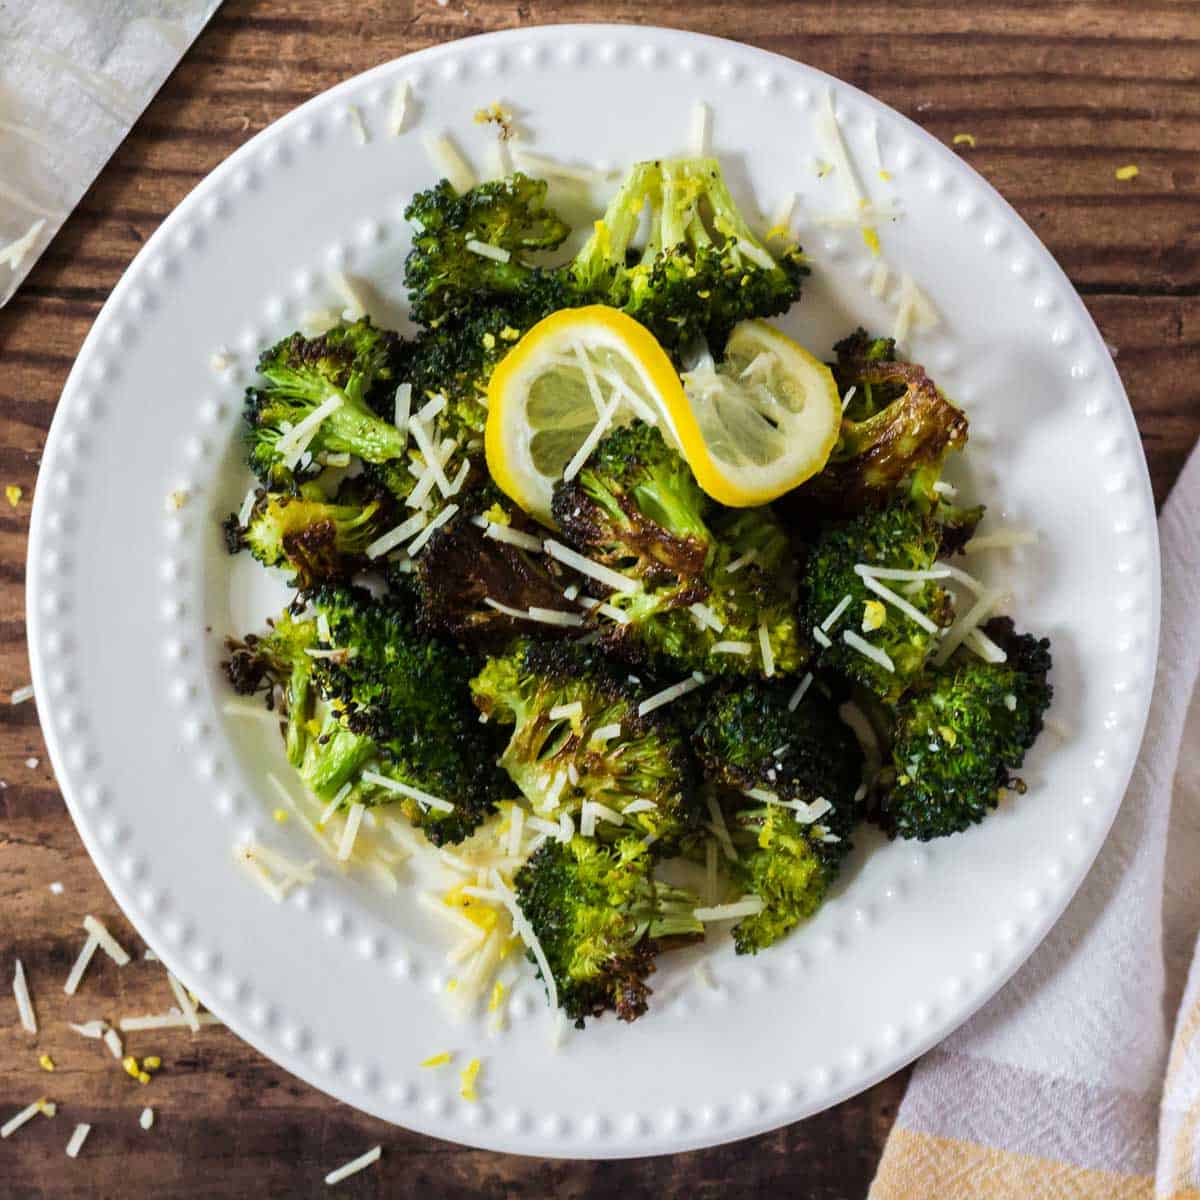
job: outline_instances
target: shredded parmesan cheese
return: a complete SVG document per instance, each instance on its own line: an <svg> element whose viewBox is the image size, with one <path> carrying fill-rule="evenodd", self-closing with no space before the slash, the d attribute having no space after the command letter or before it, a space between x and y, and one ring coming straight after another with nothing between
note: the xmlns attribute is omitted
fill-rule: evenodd
<svg viewBox="0 0 1200 1200"><path fill-rule="evenodd" d="M620 403L619 397L601 408L599 417L563 471L562 477L565 482L572 480L586 462L601 439L607 432Z"/></svg>
<svg viewBox="0 0 1200 1200"><path fill-rule="evenodd" d="M422 806L445 812L452 812L455 805L428 793L370 770L364 770L361 774L361 779L385 790L391 791L415 800Z"/></svg>
<svg viewBox="0 0 1200 1200"><path fill-rule="evenodd" d="M854 631L848 629L843 632L843 639L846 644L890 673L895 673L895 664L885 651L867 641Z"/></svg>
<svg viewBox="0 0 1200 1200"><path fill-rule="evenodd" d="M69 995L74 995L99 943L94 934L89 933L64 985L64 992Z"/></svg>
<svg viewBox="0 0 1200 1200"><path fill-rule="evenodd" d="M361 1171L378 1161L382 1154L382 1146L376 1146L360 1156L328 1173L325 1178L326 1185L332 1186Z"/></svg>
<svg viewBox="0 0 1200 1200"><path fill-rule="evenodd" d="M534 553L540 553L543 548L542 540L534 535L503 525L488 521L484 531L485 536L491 539L513 545ZM571 599L574 597L565 597Z"/></svg>
<svg viewBox="0 0 1200 1200"><path fill-rule="evenodd" d="M427 522L426 514L422 511L416 513L399 525L367 545L365 552L367 559L375 559L387 553L416 533L423 529Z"/></svg>
<svg viewBox="0 0 1200 1200"><path fill-rule="evenodd" d="M738 862L738 856L734 847L719 802L711 791L706 794L706 801L711 820L709 827L717 839L726 858L732 862Z"/></svg>
<svg viewBox="0 0 1200 1200"><path fill-rule="evenodd" d="M621 735L621 727L620 723L614 723L602 726L594 730L589 740L592 742L605 742L617 738Z"/></svg>
<svg viewBox="0 0 1200 1200"><path fill-rule="evenodd" d="M711 123L711 111L708 105L703 101L697 101L692 108L689 142L692 156L699 158L707 157L710 153Z"/></svg>
<svg viewBox="0 0 1200 1200"><path fill-rule="evenodd" d="M718 654L733 654L746 656L752 653L753 646L750 642L724 640L714 643L711 649L711 653Z"/></svg>
<svg viewBox="0 0 1200 1200"><path fill-rule="evenodd" d="M168 983L176 999L185 1022L193 1034L199 1032L200 1025L196 1007L192 1000L191 996L174 975L169 972L167 974Z"/></svg>
<svg viewBox="0 0 1200 1200"><path fill-rule="evenodd" d="M357 105L347 105L347 119L351 126L360 145L366 145L370 139L361 111Z"/></svg>
<svg viewBox="0 0 1200 1200"><path fill-rule="evenodd" d="M639 704L636 714L640 717L668 704L701 686L702 682L693 677L682 681L668 687L653 695Z"/></svg>
<svg viewBox="0 0 1200 1200"><path fill-rule="evenodd" d="M706 626L719 634L724 628L724 624L707 605L698 602L692 604L689 610L698 620L702 627Z"/></svg>
<svg viewBox="0 0 1200 1200"><path fill-rule="evenodd" d="M733 903L708 907L698 907L693 910L693 916L698 920L705 923L736 919L756 915L762 912L765 906L760 896L749 895Z"/></svg>
<svg viewBox="0 0 1200 1200"><path fill-rule="evenodd" d="M36 221L20 236L0 249L0 263L6 263L14 274L18 272L22 263L46 224L46 218L41 218Z"/></svg>
<svg viewBox="0 0 1200 1200"><path fill-rule="evenodd" d="M583 709L582 701L577 700L573 702L555 706L551 708L548 715L550 720L569 719L573 720L581 717Z"/></svg>
<svg viewBox="0 0 1200 1200"><path fill-rule="evenodd" d="M90 1132L91 1125L83 1123L76 1125L66 1147L66 1156L70 1158L77 1157Z"/></svg>
<svg viewBox="0 0 1200 1200"><path fill-rule="evenodd" d="M350 807L338 846L336 856L338 860L344 862L348 860L351 854L365 810L365 805L360 802L356 802Z"/></svg>
<svg viewBox="0 0 1200 1200"><path fill-rule="evenodd" d="M48 1116L52 1114L51 1104L44 1098L40 1098L14 1115L0 1129L0 1138L7 1138L27 1122L40 1113L46 1112Z"/></svg>
<svg viewBox="0 0 1200 1200"><path fill-rule="evenodd" d="M597 563L553 539L547 539L544 544L546 550L553 558L602 583L617 591L629 593L640 590L641 585L636 581L612 569Z"/></svg>
<svg viewBox="0 0 1200 1200"><path fill-rule="evenodd" d="M96 937L99 945L112 960L120 967L125 966L130 960L130 956L116 941L101 922L89 914L84 917L83 926L88 933Z"/></svg>
<svg viewBox="0 0 1200 1200"><path fill-rule="evenodd" d="M962 548L963 553L968 554L995 549L1005 549L1034 544L1039 540L1036 531L1015 529L1000 529L984 535L978 535L970 539Z"/></svg>
<svg viewBox="0 0 1200 1200"><path fill-rule="evenodd" d="M809 671L801 680L799 684L789 700L788 707L789 712L794 712L813 681L813 675Z"/></svg>
<svg viewBox="0 0 1200 1200"><path fill-rule="evenodd" d="M852 597L848 592L830 612L821 623L820 629L828 634L849 606L852 601Z"/></svg>
<svg viewBox="0 0 1200 1200"><path fill-rule="evenodd" d="M866 570L855 567L856 572L862 579L865 586L901 612L926 632L936 635L940 628L927 616L905 599L881 583Z"/></svg>
<svg viewBox="0 0 1200 1200"><path fill-rule="evenodd" d="M20 959L16 959L13 986L17 1006L22 1027L28 1033L37 1034L38 1028L36 1017L27 983L23 966Z"/></svg>
<svg viewBox="0 0 1200 1200"><path fill-rule="evenodd" d="M427 134L422 137L423 145L435 169L443 175L460 194L469 191L477 182L475 172L450 137L444 133L436 135Z"/></svg>
<svg viewBox="0 0 1200 1200"><path fill-rule="evenodd" d="M963 642L971 631L988 617L1002 595L999 591L986 589L969 609L958 618L945 633L940 646L933 658L934 665L940 665L946 661Z"/></svg>
<svg viewBox="0 0 1200 1200"><path fill-rule="evenodd" d="M139 1125L145 1131L149 1131L154 1122L154 1110L150 1107L145 1107L139 1117Z"/></svg>
<svg viewBox="0 0 1200 1200"><path fill-rule="evenodd" d="M109 1027L104 1030L103 1036L102 1040L114 1058L119 1061L123 1058L124 1054L123 1044L117 1031Z"/></svg>
<svg viewBox="0 0 1200 1200"><path fill-rule="evenodd" d="M34 694L34 688L33 684L27 684L13 690L10 696L10 705L17 705L25 702L33 698Z"/></svg>
<svg viewBox="0 0 1200 1200"><path fill-rule="evenodd" d="M474 239L468 239L465 244L467 250L479 256L502 263L509 263L512 254L506 249Z"/></svg>
<svg viewBox="0 0 1200 1200"><path fill-rule="evenodd" d="M412 91L410 82L406 79L400 82L394 89L390 108L388 125L390 133L394 136L400 135L403 131L408 114Z"/></svg>
<svg viewBox="0 0 1200 1200"><path fill-rule="evenodd" d="M584 625L584 620L579 614L548 609L535 606L531 606L527 612L530 619L548 624L566 627L575 627Z"/></svg>
<svg viewBox="0 0 1200 1200"><path fill-rule="evenodd" d="M425 545L436 530L446 524L459 510L459 504L451 503L444 508L429 524L424 527L418 535L406 548L409 555L415 557Z"/></svg>
<svg viewBox="0 0 1200 1200"><path fill-rule="evenodd" d="M758 638L764 677L771 678L775 673L775 661L773 652L770 642L769 633L765 624L760 622L758 632Z"/></svg>

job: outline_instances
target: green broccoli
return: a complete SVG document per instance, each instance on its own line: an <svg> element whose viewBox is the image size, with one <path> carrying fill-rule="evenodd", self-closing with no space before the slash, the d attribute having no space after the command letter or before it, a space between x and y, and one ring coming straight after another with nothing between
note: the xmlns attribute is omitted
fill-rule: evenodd
<svg viewBox="0 0 1200 1200"><path fill-rule="evenodd" d="M790 494L787 502L799 518L835 514L851 514L905 495L924 507L931 507L940 499L932 486L938 481L948 453L965 447L968 433L968 417L945 397L919 365L896 360L893 340L869 337L861 328L835 346L834 376L843 395L853 392L842 419L839 439L824 469Z"/></svg>
<svg viewBox="0 0 1200 1200"><path fill-rule="evenodd" d="M984 630L1008 655L1002 664L983 661L962 647L943 666L929 673L898 706L892 756L895 776L883 797L884 824L895 834L924 841L958 832L983 819L998 803L1004 788L1024 789L1023 782L1012 777L1040 732L1054 691L1047 678L1052 665L1048 640L1016 634L1010 619L996 618Z"/></svg>
<svg viewBox="0 0 1200 1200"><path fill-rule="evenodd" d="M737 847L738 859L730 871L740 889L762 898L764 911L742 919L733 931L737 953L753 953L773 943L815 912L850 845L850 834L858 819L862 756L856 739L840 720L819 683L811 686L794 709L790 705L791 688L748 683L734 686L708 705L696 733L697 751L707 778L725 789L722 806Z"/></svg>
<svg viewBox="0 0 1200 1200"><path fill-rule="evenodd" d="M494 765L500 742L494 731L480 724L470 698L471 660L453 647L418 633L405 606L389 598L374 599L364 589L323 587L309 595L313 607L328 626L330 644L313 665L314 682L344 729L372 741L378 755L378 773L451 805L451 812L407 795L400 805L435 843L461 840L484 819L501 792L503 777ZM376 783L360 798L395 799L395 795Z"/></svg>
<svg viewBox="0 0 1200 1200"><path fill-rule="evenodd" d="M264 566L286 566L296 573L291 585L304 590L318 583L343 580L365 563L365 549L394 523L393 506L378 496L365 497L355 481L348 481L334 500L327 500L317 484L301 484L298 494L258 491L246 525L242 526L236 513L225 522L226 544L232 553L246 548Z"/></svg>
<svg viewBox="0 0 1200 1200"><path fill-rule="evenodd" d="M720 674L765 673L759 628L766 628L775 673L795 672L808 655L800 637L793 593L793 569L787 537L769 509L729 510L718 507L701 491L684 459L667 445L659 429L636 421L605 436L573 481L556 485L551 509L565 539L578 551L631 579L631 587L606 595L606 607L592 609L605 648L635 662L646 657L672 660L676 667ZM740 654L714 650L721 642L746 650Z"/></svg>
<svg viewBox="0 0 1200 1200"><path fill-rule="evenodd" d="M257 366L265 385L247 389L245 417L249 432L251 468L266 487L287 488L308 471L307 463L317 470L321 453L347 453L376 464L402 457L406 442L394 425L378 417L371 407L372 398L394 390L393 356L396 352L396 335L378 330L365 318L351 325L339 327L311 340L296 332L263 353ZM307 437L296 439L291 432L320 411L323 415Z"/></svg>
<svg viewBox="0 0 1200 1200"><path fill-rule="evenodd" d="M577 836L566 843L547 841L515 875L517 902L537 937L552 975L560 1008L582 1029L585 1017L596 1017L610 1009L627 1022L645 1013L650 992L645 980L659 951L703 937L703 926L692 913L699 902L695 896L652 879L652 857L637 838L625 837L613 846Z"/></svg>
<svg viewBox="0 0 1200 1200"><path fill-rule="evenodd" d="M313 701L312 678L314 659L307 651L318 647L318 635L315 620L298 619L286 610L269 624L269 632L263 635L248 634L243 640L228 639L226 643L229 655L223 666L232 687L239 694L250 695L265 690L267 706L272 709L279 702L286 722L285 743L288 761L298 767L303 759L308 739L307 725L312 713Z"/></svg>
<svg viewBox="0 0 1200 1200"><path fill-rule="evenodd" d="M447 181L416 197L405 214L420 227L405 269L414 319L430 327L479 315L495 305L519 304L528 324L560 308L597 303L619 308L641 322L676 356L703 342L720 347L738 320L782 314L797 300L808 269L798 247L790 244L778 257L766 249L737 209L715 158L643 161L633 167L586 244L572 261L555 268L529 264L520 255L553 249L562 242L567 228L545 205L545 184L515 173L510 179L482 184L460 196ZM644 247L635 249L643 211L649 207L649 236ZM499 255L482 255L466 248L469 240L497 248Z"/></svg>
<svg viewBox="0 0 1200 1200"><path fill-rule="evenodd" d="M622 309L646 326L667 350L678 357L699 344L723 348L733 326L746 319L785 313L798 298L808 268L798 246L790 244L777 257L767 250L749 227L732 198L716 158L660 159L635 165L608 206L604 216L569 268L579 287L601 302ZM644 209L649 209L649 236L639 255L634 246Z"/></svg>
<svg viewBox="0 0 1200 1200"><path fill-rule="evenodd" d="M926 572L932 568L942 547L942 530L935 513L924 512L913 502L897 501L882 509L871 509L847 521L826 525L810 548L802 579L802 616L817 643L830 642L819 651L818 664L861 684L889 702L898 698L920 675L937 645L941 630L949 625L954 614L950 595L933 579L902 582L891 578L877 581L900 596L923 617L919 622L868 588L858 566ZM847 637L862 639L887 658L880 662L847 642Z"/></svg>
<svg viewBox="0 0 1200 1200"><path fill-rule="evenodd" d="M634 831L667 845L678 839L694 822L692 803L692 765L683 740L663 713L638 714L639 693L596 650L571 643L542 644L519 640L505 656L491 658L471 684L477 706L494 724L515 726L499 762L539 816L554 820L563 812L587 825L586 802L602 806L594 815L596 836L610 841Z"/></svg>
<svg viewBox="0 0 1200 1200"><path fill-rule="evenodd" d="M413 319L422 325L435 326L443 320L488 307L496 297L518 296L526 306L537 296L543 314L568 305L562 282L555 273L525 263L520 255L556 249L571 231L545 203L547 183L516 173L508 178L480 184L460 195L446 179L414 197L404 215L415 227L413 246L405 262L405 282L409 290Z"/></svg>

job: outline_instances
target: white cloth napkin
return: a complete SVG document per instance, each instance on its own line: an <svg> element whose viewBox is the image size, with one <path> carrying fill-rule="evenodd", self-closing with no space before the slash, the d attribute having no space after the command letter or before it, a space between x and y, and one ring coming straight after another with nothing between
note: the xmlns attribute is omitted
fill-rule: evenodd
<svg viewBox="0 0 1200 1200"><path fill-rule="evenodd" d="M0 306L4 305L218 6L218 0L0 0Z"/></svg>
<svg viewBox="0 0 1200 1200"><path fill-rule="evenodd" d="M914 1072L870 1193L871 1200L1065 1200L1076 1197L1148 1200L1152 1197L1200 1198L1200 862L1200 452L1194 451L1162 513L1163 621L1154 695L1145 737L1127 794L1098 860L1061 920L1016 977L971 1021L922 1060Z"/></svg>

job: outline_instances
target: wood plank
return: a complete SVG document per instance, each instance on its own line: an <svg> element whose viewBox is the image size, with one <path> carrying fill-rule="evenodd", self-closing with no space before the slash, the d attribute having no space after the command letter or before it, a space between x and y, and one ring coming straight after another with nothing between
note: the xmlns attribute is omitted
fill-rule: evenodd
<svg viewBox="0 0 1200 1200"><path fill-rule="evenodd" d="M25 533L40 451L67 371L100 306L137 249L196 182L253 134L316 92L365 67L448 38L554 21L617 20L646 24L652 11L638 0L452 0L445 8L428 0L228 0L0 318L0 484L20 484L26 496L15 510L0 499L0 825L0 942L27 965L44 1032L34 1041L15 1025L10 1001L0 1026L0 1115L45 1092L63 1101L58 1119L38 1119L5 1144L5 1195L62 1198L150 1193L165 1197L325 1194L323 1172L377 1141L386 1147L381 1166L345 1185L339 1194L389 1196L717 1196L786 1194L831 1200L863 1196L904 1086L905 1072L819 1117L749 1141L670 1159L561 1164L470 1151L373 1122L297 1082L220 1028L131 1036L133 1053L161 1052L165 1069L148 1088L139 1088L101 1048L66 1031L65 1020L155 1010L171 1003L160 967L139 961L122 970L98 956L77 998L65 998L60 987L82 939L80 917L95 911L130 948L139 943L95 874L54 785L32 704L9 707L6 693L26 681L23 615ZM1200 195L1200 29L1193 0L1047 5L1038 0L978 6L935 1L830 5L821 0L773 0L749 5L671 0L652 13L657 22L733 37L806 61L869 90L947 142L962 130L978 139L966 156L1011 201L1069 272L1110 345L1134 407L1160 504L1200 429L1195 363L1200 345L1200 261L1197 214ZM71 1164L61 1152L76 1120L92 1121L94 1132L79 1160ZM1112 170L1128 160L1143 170L1135 185L1117 183ZM149 1102L159 1114L150 1134L137 1127L137 1113ZM52 1076L36 1065L44 1049L60 1064Z"/></svg>

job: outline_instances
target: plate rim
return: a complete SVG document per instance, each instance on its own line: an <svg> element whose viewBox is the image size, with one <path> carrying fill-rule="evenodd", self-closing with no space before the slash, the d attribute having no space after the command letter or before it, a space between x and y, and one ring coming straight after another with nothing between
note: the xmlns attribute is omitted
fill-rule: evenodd
<svg viewBox="0 0 1200 1200"><path fill-rule="evenodd" d="M1147 672L1126 760L1114 774L1114 795L1089 847L1073 866L1071 877L1027 929L1018 953L980 987L892 1058L823 1094L816 1105L801 1100L764 1116L733 1122L733 1127L704 1131L693 1128L653 1139L666 1145L585 1145L580 1138L560 1149L513 1149L506 1134L455 1125L450 1132L425 1115L409 1109L401 1123L379 1103L339 1095L304 1061L252 1028L243 1010L211 993L206 983L196 989L206 1005L240 1038L284 1070L327 1095L397 1126L464 1145L530 1157L585 1160L646 1157L709 1147L756 1136L823 1111L860 1093L917 1059L976 1014L1028 960L1069 906L1104 844L1128 787L1144 734L1157 663L1161 614L1161 577L1157 525L1147 464L1134 411L1110 356L1100 365L1123 402L1120 416L1133 433L1139 450L1134 457L1137 489L1155 517L1144 532L1148 542L1149 629L1138 663ZM1089 311L1057 260L1015 208L974 168L910 118L852 84L800 60L731 39L666 26L583 22L550 24L494 31L433 45L387 61L342 80L279 117L210 170L168 214L130 262L94 320L67 377L46 437L39 476L60 457L66 419L61 401L78 385L83 364L95 349L106 315L121 305L139 264L151 259L205 191L215 188L283 127L298 122L309 109L397 69L400 64L414 68L451 53L470 53L483 44L605 37L686 42L752 56L782 72L799 69L883 112L943 162L966 169L999 210L1041 249L1078 321L1101 337ZM134 920L129 913L138 909L128 884L118 875L112 854L101 846L76 794L81 772L66 767L60 729L50 718L50 700L38 718L58 785L91 860L126 918L172 973L183 979L192 974L164 941L151 918ZM42 575L35 567L45 539L45 490L35 486L26 559L26 625L31 675L39 697L47 696L43 638Z"/></svg>

